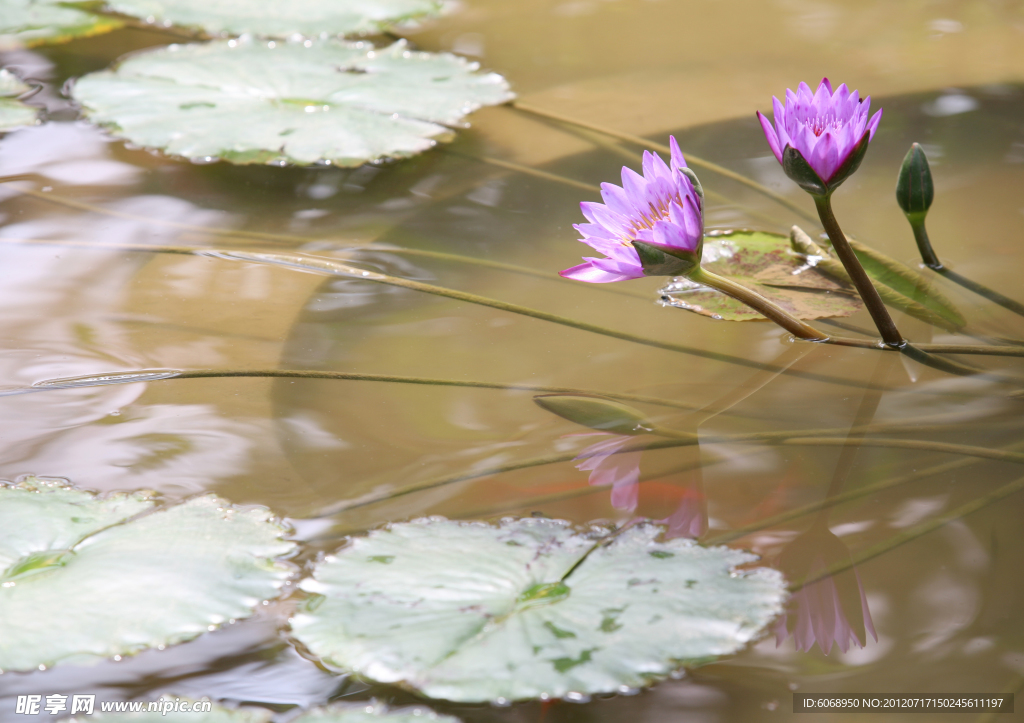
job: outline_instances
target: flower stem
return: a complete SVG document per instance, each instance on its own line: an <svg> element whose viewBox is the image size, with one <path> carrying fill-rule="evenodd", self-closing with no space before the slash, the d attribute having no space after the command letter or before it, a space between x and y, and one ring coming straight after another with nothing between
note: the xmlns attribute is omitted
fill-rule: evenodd
<svg viewBox="0 0 1024 723"><path fill-rule="evenodd" d="M899 535L858 552L849 560L841 562L804 581L789 591L794 592L813 583L862 564L884 553L942 527L947 524L982 509L1024 489L1024 478L1020 478L988 494L962 506L946 514L912 527Z"/></svg>
<svg viewBox="0 0 1024 723"><path fill-rule="evenodd" d="M727 278L718 275L699 266L689 277L694 281L716 289L750 307L785 329L798 338L809 341L827 341L828 335L796 318L769 300L752 290Z"/></svg>
<svg viewBox="0 0 1024 723"><path fill-rule="evenodd" d="M821 222L836 252L847 271L866 306L885 344L894 347L900 347L905 343L873 284L861 265L839 225L831 208L831 196L813 195L814 200Z"/></svg>
<svg viewBox="0 0 1024 723"><path fill-rule="evenodd" d="M947 279L1020 316L1024 316L1024 305L1002 294L979 283L969 279L943 266L935 270Z"/></svg>
<svg viewBox="0 0 1024 723"><path fill-rule="evenodd" d="M997 292L981 284L966 278L944 266L934 251L928 235L923 217L913 218L908 215L908 220L912 228L919 251L924 265L957 284L1020 316L1024 316L1024 305Z"/></svg>
<svg viewBox="0 0 1024 723"><path fill-rule="evenodd" d="M957 471L982 462L977 458L961 458L885 480L849 491L830 498L825 498L752 523L703 540L702 544L708 545L727 544L752 533L779 526L804 516L911 482L953 471ZM1021 448L1019 444L1008 449L1012 451Z"/></svg>
<svg viewBox="0 0 1024 723"><path fill-rule="evenodd" d="M925 265L933 270L940 271L944 268L934 251L931 245L925 226L924 218L910 220L911 225L920 254Z"/></svg>

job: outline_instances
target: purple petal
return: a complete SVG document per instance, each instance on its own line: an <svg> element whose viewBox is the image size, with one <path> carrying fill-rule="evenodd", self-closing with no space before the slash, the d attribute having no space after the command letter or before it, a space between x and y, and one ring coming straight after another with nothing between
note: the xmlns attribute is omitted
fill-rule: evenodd
<svg viewBox="0 0 1024 723"><path fill-rule="evenodd" d="M610 183L602 183L600 187L602 199L610 210L625 217L629 217L632 213L632 209L629 204L627 196L624 190L620 187Z"/></svg>
<svg viewBox="0 0 1024 723"><path fill-rule="evenodd" d="M646 194L647 184L642 176L624 166L622 172L622 177L623 187L626 192L629 202L636 211L645 212L649 204L646 198Z"/></svg>
<svg viewBox="0 0 1024 723"><path fill-rule="evenodd" d="M822 180L828 182L846 157L840 158L840 152L839 145L833 133L827 131L818 138L818 142L814 149L812 157L804 157Z"/></svg>
<svg viewBox="0 0 1024 723"><path fill-rule="evenodd" d="M823 85L827 90L828 94L831 96L833 93L833 91L831 83L827 77L823 77L819 85L819 90ZM842 87L846 87L844 83Z"/></svg>
<svg viewBox="0 0 1024 723"><path fill-rule="evenodd" d="M674 136L670 136L669 142L672 167L671 168L674 172L683 167L686 167L685 159Z"/></svg>
<svg viewBox="0 0 1024 723"><path fill-rule="evenodd" d="M639 277L629 275L609 273L593 266L591 262L595 259L590 259L584 263L559 272L559 276L592 283L605 283L626 280Z"/></svg>
<svg viewBox="0 0 1024 723"><path fill-rule="evenodd" d="M611 504L615 509L624 510L632 512L637 508L639 493L639 477L640 471L638 467L629 472L623 481L613 484L611 496ZM617 469L615 474L621 474L621 471Z"/></svg>
<svg viewBox="0 0 1024 723"><path fill-rule="evenodd" d="M881 119L882 113L882 109L879 109L871 118L867 125L867 130L869 134L869 143L873 138L873 137ZM865 104L870 104L870 97L865 100Z"/></svg>
<svg viewBox="0 0 1024 723"><path fill-rule="evenodd" d="M592 202L585 202L580 204L584 214L589 220L602 226L609 231L616 235L625 235L628 231L630 224L625 216L615 213L603 204Z"/></svg>
<svg viewBox="0 0 1024 723"><path fill-rule="evenodd" d="M765 136L771 150L779 162L782 163L782 153L779 144L779 140L776 132L766 117L758 110L757 115L761 125Z"/></svg>
<svg viewBox="0 0 1024 723"><path fill-rule="evenodd" d="M773 111L776 131L780 150L777 156L780 162L782 161L781 151L787 145L791 144L791 137L786 128L787 110L779 100L773 96Z"/></svg>

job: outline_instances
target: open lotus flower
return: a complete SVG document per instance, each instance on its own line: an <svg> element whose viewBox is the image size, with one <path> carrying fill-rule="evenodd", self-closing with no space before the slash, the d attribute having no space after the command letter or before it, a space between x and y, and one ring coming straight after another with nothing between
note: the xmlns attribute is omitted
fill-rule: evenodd
<svg viewBox="0 0 1024 723"><path fill-rule="evenodd" d="M860 578L854 567L806 584L791 596L785 612L774 627L778 646L791 634L797 649L807 653L816 643L827 656L835 644L845 653L853 646L863 648L867 643L867 634L878 640ZM800 583L805 580L812 580L833 565L850 560L848 549L828 528L824 522L820 522L798 537L783 550L776 564L792 583Z"/></svg>
<svg viewBox="0 0 1024 723"><path fill-rule="evenodd" d="M603 254L605 258L585 258L585 263L559 272L564 277L595 283L611 282L656 275L673 276L682 275L699 266L703 239L702 190L673 137L670 141L671 164L667 165L659 156L648 151L644 151L641 175L626 167L622 169L622 187L607 183L600 185L604 203L581 202L581 210L589 222L573 226L583 237L581 241Z"/></svg>
<svg viewBox="0 0 1024 723"><path fill-rule="evenodd" d="M827 196L858 168L881 119L881 109L869 118L870 96L861 101L857 91L850 92L844 83L834 92L828 78L823 78L815 93L802 81L795 93L787 88L785 106L773 96L774 127L762 113L757 113L769 146L789 177L812 195Z"/></svg>

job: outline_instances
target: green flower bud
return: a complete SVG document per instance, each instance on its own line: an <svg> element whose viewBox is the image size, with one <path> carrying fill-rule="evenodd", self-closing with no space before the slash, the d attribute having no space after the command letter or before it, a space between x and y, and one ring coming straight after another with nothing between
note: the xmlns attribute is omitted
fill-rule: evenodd
<svg viewBox="0 0 1024 723"><path fill-rule="evenodd" d="M925 154L919 143L914 143L904 159L900 171L896 188L896 194L897 202L912 224L922 222L933 201L934 195L934 190L932 178L928 162Z"/></svg>
<svg viewBox="0 0 1024 723"><path fill-rule="evenodd" d="M623 435L640 435L650 433L654 427L644 414L635 408L596 396L550 394L534 396L534 401L544 409L572 422L593 429Z"/></svg>

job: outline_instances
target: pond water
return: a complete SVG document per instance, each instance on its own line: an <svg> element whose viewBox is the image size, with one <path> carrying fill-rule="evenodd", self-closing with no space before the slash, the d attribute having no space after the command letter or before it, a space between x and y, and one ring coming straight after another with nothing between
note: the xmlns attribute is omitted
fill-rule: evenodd
<svg viewBox="0 0 1024 723"><path fill-rule="evenodd" d="M942 443L1006 451L1021 439L1019 386L988 376L959 377L873 350L793 343L772 324L719 322L660 304L656 278L600 287L560 279L552 273L579 262L579 205L626 163L638 169L641 146L506 106L480 111L453 144L406 162L346 170L197 165L133 149L78 120L62 84L129 51L178 39L152 30L128 29L59 46L6 52L0 60L43 87L50 122L0 137L0 175L36 174L0 187L0 388L0 477L48 474L96 491L153 489L171 501L210 491L240 505L265 505L291 523L309 558L340 547L346 534L424 515L483 520L539 514L573 521L667 519L681 531L753 551L790 573L803 551L820 549L838 557L887 547L842 578L846 619L859 643L832 646L808 633L768 635L739 653L642 692L572 703L477 706L429 703L468 721L760 721L792 716L793 695L997 695L1024 687L1021 495L1012 495L960 518L953 513L1020 477L1020 461L951 453ZM937 182L929 229L940 256L960 273L1019 299L1024 223L1024 16L1019 3L603 0L466 0L408 37L422 49L464 52L508 78L524 104L662 144L674 132L684 151L746 175L805 211L803 216L729 177L696 168L709 195L706 222L710 231L751 227L785 234L794 222L819 235L810 199L786 179L764 142L753 113L802 79L813 84L824 74L870 95L885 117L860 171L835 196L836 211L848 233L909 264L918 263L912 235L892 196L896 173L910 142L925 144ZM106 701L186 694L289 711L338 699L416 703L415 695L327 671L278 635L294 605L287 598L240 622L179 646L99 665L0 675L0 722L28 719L13 713L17 695L94 693ZM631 402L665 425L700 434L701 445L645 451L635 486L592 486L572 456L602 439L538 407L527 385L660 397L676 407ZM147 246L304 253L519 305L690 349L658 348L419 291L207 255L146 252ZM407 381L216 376L15 393L42 380L142 369L295 370L401 376ZM1022 339L1024 320L935 277L977 334ZM739 441L728 436L831 429L821 444ZM903 334L918 341L975 342L897 313ZM988 370L1020 374L1019 358L973 357ZM486 382L514 388L407 383L409 378ZM862 446L844 443L857 424L874 424ZM933 448L884 446L893 439L931 441ZM948 523L917 538L918 526L947 516ZM864 312L842 321L866 329L872 322ZM839 494L847 501L817 510L815 504ZM450 255L516 266L496 269Z"/></svg>

